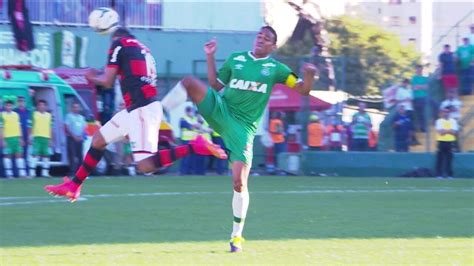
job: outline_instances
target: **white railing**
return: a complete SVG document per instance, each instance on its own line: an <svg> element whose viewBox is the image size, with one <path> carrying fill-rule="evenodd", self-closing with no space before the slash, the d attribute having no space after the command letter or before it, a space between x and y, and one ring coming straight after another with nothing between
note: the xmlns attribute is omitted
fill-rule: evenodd
<svg viewBox="0 0 474 266"><path fill-rule="evenodd" d="M118 12L122 19L122 24L128 27L153 28L157 28L161 27L162 21L162 0L25 0L29 13L30 21L35 24L45 25L49 25L53 24L60 25L83 26L87 25L88 16L93 9L100 7L112 7ZM8 23L8 1L0 1L0 23Z"/></svg>

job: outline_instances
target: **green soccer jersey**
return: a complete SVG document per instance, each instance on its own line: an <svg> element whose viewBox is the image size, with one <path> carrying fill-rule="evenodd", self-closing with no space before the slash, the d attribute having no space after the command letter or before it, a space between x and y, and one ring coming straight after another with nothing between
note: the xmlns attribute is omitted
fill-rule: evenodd
<svg viewBox="0 0 474 266"><path fill-rule="evenodd" d="M227 103L230 110L236 118L255 128L256 128L261 118L269 100L273 86L278 83L286 84L290 87L294 87L298 77L292 72L288 66L270 57L260 58L256 58L249 52L238 52L232 54L226 61L218 73L218 81L225 86L223 98Z"/></svg>

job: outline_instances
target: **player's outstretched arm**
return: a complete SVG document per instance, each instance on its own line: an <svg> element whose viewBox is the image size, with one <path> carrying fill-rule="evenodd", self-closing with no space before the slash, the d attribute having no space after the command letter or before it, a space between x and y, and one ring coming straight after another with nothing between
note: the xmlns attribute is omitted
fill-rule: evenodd
<svg viewBox="0 0 474 266"><path fill-rule="evenodd" d="M118 71L118 68L114 67L106 67L104 73L100 75L98 75L97 71L94 69L89 70L86 74L86 79L87 79L97 85L103 86L104 88L108 89L113 87Z"/></svg>
<svg viewBox="0 0 474 266"><path fill-rule="evenodd" d="M206 43L204 47L204 50L206 54L207 64L207 73L209 85L213 88L217 90L223 89L223 85L219 82L218 83L217 76L215 58L215 53L217 49L217 43L216 39L212 39L212 40Z"/></svg>
<svg viewBox="0 0 474 266"><path fill-rule="evenodd" d="M317 74L317 70L316 66L310 63L305 63L303 67L304 76L303 81L298 82L295 86L294 89L300 93L302 95L309 95L309 93L312 89L315 78L316 72Z"/></svg>

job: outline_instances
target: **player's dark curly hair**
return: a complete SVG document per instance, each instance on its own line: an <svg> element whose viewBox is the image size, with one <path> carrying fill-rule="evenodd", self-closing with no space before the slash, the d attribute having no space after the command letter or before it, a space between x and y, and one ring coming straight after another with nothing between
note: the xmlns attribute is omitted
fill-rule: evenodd
<svg viewBox="0 0 474 266"><path fill-rule="evenodd" d="M261 30L266 29L270 31L274 36L274 42L276 45L277 41L277 34L273 27L272 27L268 25L264 26L261 29Z"/></svg>
<svg viewBox="0 0 474 266"><path fill-rule="evenodd" d="M119 37L128 37L135 38L135 36L131 34L129 30L128 29L124 27L121 27L114 31L113 35L112 33L112 38Z"/></svg>

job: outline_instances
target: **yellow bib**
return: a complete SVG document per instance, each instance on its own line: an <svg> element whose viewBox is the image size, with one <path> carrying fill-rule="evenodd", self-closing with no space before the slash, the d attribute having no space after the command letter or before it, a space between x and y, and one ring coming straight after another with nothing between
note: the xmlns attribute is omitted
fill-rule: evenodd
<svg viewBox="0 0 474 266"><path fill-rule="evenodd" d="M193 129L181 128L181 139L185 141L189 141L192 140L197 137L197 132L194 130ZM197 120L196 118L191 118L185 115L183 118L184 120L190 124L195 124Z"/></svg>
<svg viewBox="0 0 474 266"><path fill-rule="evenodd" d="M51 114L47 112L41 113L37 111L36 110L33 114L33 120L32 118L33 123L32 134L35 137L40 137L51 138Z"/></svg>
<svg viewBox="0 0 474 266"><path fill-rule="evenodd" d="M18 113L11 111L13 112L7 113L9 112L2 112L3 125L4 131L4 136L5 138L12 137L17 137L21 136L21 130L20 121Z"/></svg>

